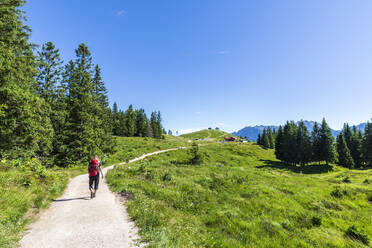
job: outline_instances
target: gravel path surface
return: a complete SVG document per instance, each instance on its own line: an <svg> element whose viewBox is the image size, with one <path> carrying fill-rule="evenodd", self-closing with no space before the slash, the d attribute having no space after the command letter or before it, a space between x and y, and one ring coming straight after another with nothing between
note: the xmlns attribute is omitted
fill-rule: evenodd
<svg viewBox="0 0 372 248"><path fill-rule="evenodd" d="M76 177L72 179L62 197L53 201L49 209L43 212L38 220L29 226L26 234L19 243L22 248L65 247L71 248L78 247L90 248L95 247L99 248L108 247L122 248L139 247L135 244L138 237L137 230L133 221L131 221L127 213L125 206L117 200L115 196L109 189L105 180L100 181L99 190L97 191L96 198L90 199L90 193L88 187L88 175L84 174ZM181 149L184 147L179 147L145 154L129 161L129 163L137 161L149 156L173 150ZM103 169L104 174L114 166L111 166Z"/></svg>

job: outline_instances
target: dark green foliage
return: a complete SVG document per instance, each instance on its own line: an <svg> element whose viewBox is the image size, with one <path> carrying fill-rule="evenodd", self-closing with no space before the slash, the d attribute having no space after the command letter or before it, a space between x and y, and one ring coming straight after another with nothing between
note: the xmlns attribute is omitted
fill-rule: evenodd
<svg viewBox="0 0 372 248"><path fill-rule="evenodd" d="M312 160L320 163L321 159L321 148L320 144L321 136L320 128L317 122L315 122L312 133L311 134L312 152Z"/></svg>
<svg viewBox="0 0 372 248"><path fill-rule="evenodd" d="M160 112L153 112L150 121L147 117L144 109L139 109L135 110L131 104L125 112L118 110L118 107L116 103L114 103L112 112L111 113L113 134L118 136L127 137L149 137L162 138L163 129L161 123Z"/></svg>
<svg viewBox="0 0 372 248"><path fill-rule="evenodd" d="M344 126L342 132L344 136L346 144L350 152L350 154L353 160L355 167L360 167L362 163L361 151L362 147L362 138L363 138L362 134L354 125L352 129L351 129L348 124L344 124Z"/></svg>
<svg viewBox="0 0 372 248"><path fill-rule="evenodd" d="M340 133L337 138L337 146L338 160L338 164L347 168L354 168L354 163L353 159L350 154L350 152L346 143L343 133Z"/></svg>
<svg viewBox="0 0 372 248"><path fill-rule="evenodd" d="M361 242L366 245L369 245L370 241L369 237L365 233L360 230L358 230L355 226L351 226L346 230L345 234L349 237L353 239L359 240Z"/></svg>
<svg viewBox="0 0 372 248"><path fill-rule="evenodd" d="M282 126L279 126L278 133L277 131L277 136L275 140L275 155L277 159L282 160L283 158L283 151L282 147L283 141L283 130Z"/></svg>
<svg viewBox="0 0 372 248"><path fill-rule="evenodd" d="M36 79L37 83L35 88L37 92L45 101L48 104L53 108L54 103L55 104L57 93L57 84L60 82L62 73L62 66L61 66L63 62L60 57L59 51L52 42L48 42L43 45L41 51L39 51L36 58L37 62L38 74Z"/></svg>
<svg viewBox="0 0 372 248"><path fill-rule="evenodd" d="M160 111L156 111L151 113L150 124L151 129L152 133L152 137L157 138L161 138L163 134L161 122L162 121Z"/></svg>
<svg viewBox="0 0 372 248"><path fill-rule="evenodd" d="M59 51L52 42L47 42L38 53L37 58L37 65L38 70L37 83L35 87L37 93L43 98L50 108L49 115L54 131L54 136L52 139L53 147L52 156L58 161L62 161L61 156L64 152L63 135L67 114L65 93L66 95L66 90L63 84L61 84L62 76L62 69L61 64L63 63L60 57Z"/></svg>
<svg viewBox="0 0 372 248"><path fill-rule="evenodd" d="M372 166L372 123L368 122L365 128L364 135L362 143L362 153L363 159L366 164L370 166Z"/></svg>
<svg viewBox="0 0 372 248"><path fill-rule="evenodd" d="M258 144L264 147L265 148L269 148L273 149L275 146L275 144L276 132L270 128L264 128L262 133L260 134L258 134L257 144Z"/></svg>
<svg viewBox="0 0 372 248"><path fill-rule="evenodd" d="M192 145L191 149L190 150L191 159L190 157L190 163L196 165L194 164L199 164L203 162L203 157L199 150L199 148L198 144L194 142Z"/></svg>
<svg viewBox="0 0 372 248"><path fill-rule="evenodd" d="M40 98L32 89L36 84L34 79L36 75L36 64L34 56L32 52L32 44L29 43L30 29L23 23L24 18L22 11L18 8L24 5L24 1L16 0L3 0L0 6L0 106L8 106L5 117L0 118L0 157L8 156L11 157L21 157L27 154L35 155L45 158L52 148L52 143L53 131L49 117L49 106L45 104L44 99Z"/></svg>
<svg viewBox="0 0 372 248"><path fill-rule="evenodd" d="M66 156L69 160L68 163L78 163L87 161L92 154L103 154L111 151L113 143L111 136L112 129L107 99L107 92L100 74L100 69L97 65L93 68L91 53L85 44L80 44L76 52L76 58L75 62L70 61L66 66L64 74L64 81L67 91L67 108L68 116L66 122L64 133L64 143L66 146Z"/></svg>
<svg viewBox="0 0 372 248"><path fill-rule="evenodd" d="M346 177L342 180L342 182L347 183L351 183L351 181L349 177L348 176Z"/></svg>
<svg viewBox="0 0 372 248"><path fill-rule="evenodd" d="M135 110L135 116L136 128L136 132L135 136L140 137L148 137L149 135L149 125L147 117L145 112L144 109L138 109L140 110Z"/></svg>
<svg viewBox="0 0 372 248"><path fill-rule="evenodd" d="M320 227L322 222L321 217L313 216L315 217L312 217L311 221L313 226L319 227L319 225Z"/></svg>
<svg viewBox="0 0 372 248"><path fill-rule="evenodd" d="M133 107L131 104L125 113L126 119L125 125L126 123L127 131L126 136L131 137L133 137L135 135L136 131L136 116L134 112Z"/></svg>
<svg viewBox="0 0 372 248"><path fill-rule="evenodd" d="M307 129L303 121L299 121L301 122L298 124L296 140L296 145L297 149L296 150L297 156L296 163L300 163L300 164L304 165L312 160L311 145L310 137Z"/></svg>
<svg viewBox="0 0 372 248"><path fill-rule="evenodd" d="M294 164L294 166L297 162L297 156L296 152L297 148L296 144L297 138L297 128L296 124L292 121L286 123L283 129L283 142L280 146L282 150L283 157L282 161L287 162L285 163Z"/></svg>
<svg viewBox="0 0 372 248"><path fill-rule="evenodd" d="M0 117L5 117L5 110L7 109L7 105L3 104L1 104L0 107Z"/></svg>
<svg viewBox="0 0 372 248"><path fill-rule="evenodd" d="M319 146L320 152L320 160L322 161L326 161L326 165L327 164L334 161L335 159L335 154L334 139L333 137L330 129L324 118L323 119L320 131L320 142Z"/></svg>

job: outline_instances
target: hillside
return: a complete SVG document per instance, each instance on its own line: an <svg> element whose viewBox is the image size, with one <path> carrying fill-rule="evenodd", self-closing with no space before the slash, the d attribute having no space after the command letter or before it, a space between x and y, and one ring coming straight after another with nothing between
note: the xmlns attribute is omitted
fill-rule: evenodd
<svg viewBox="0 0 372 248"><path fill-rule="evenodd" d="M179 136L182 137L190 139L207 139L210 141L215 141L224 140L224 137L234 136L232 134L219 130L209 129L205 129L199 131L181 135Z"/></svg>
<svg viewBox="0 0 372 248"><path fill-rule="evenodd" d="M272 150L265 150L253 143L243 144L223 144L209 143L199 148L204 160L200 165L190 164L190 152L186 150L175 151L126 166L120 166L110 171L107 177L111 190L118 192L130 199L126 204L130 215L139 227L141 237L153 247L366 247L372 236L371 213L372 190L370 186L372 175L372 170L349 170L335 166L318 165L299 167L285 165L276 160Z"/></svg>

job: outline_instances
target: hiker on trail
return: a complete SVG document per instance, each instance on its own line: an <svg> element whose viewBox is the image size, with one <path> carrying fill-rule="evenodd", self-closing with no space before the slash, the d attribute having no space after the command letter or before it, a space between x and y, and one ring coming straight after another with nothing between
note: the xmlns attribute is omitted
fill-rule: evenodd
<svg viewBox="0 0 372 248"><path fill-rule="evenodd" d="M89 179L89 189L91 193L91 198L94 198L98 189L100 172L101 172L102 178L103 180L104 176L101 167L101 163L97 155L94 155L94 156L90 163L88 167Z"/></svg>

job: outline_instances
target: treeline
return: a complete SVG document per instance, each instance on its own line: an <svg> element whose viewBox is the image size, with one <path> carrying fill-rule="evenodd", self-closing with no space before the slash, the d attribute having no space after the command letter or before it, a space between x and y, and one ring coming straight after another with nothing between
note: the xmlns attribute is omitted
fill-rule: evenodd
<svg viewBox="0 0 372 248"><path fill-rule="evenodd" d="M315 123L311 134L302 120L297 125L293 121L287 122L284 126L280 126L277 132L269 128L265 129L263 133L259 135L257 143L266 148L275 148L275 154L278 159L286 163L294 165L299 164L304 165L315 162L319 164L324 161L327 163L336 162L340 165L349 168L355 168L372 165L372 123L368 122L363 133L355 127L351 128L348 124L345 124L343 129L338 136L336 143L328 125L324 118L321 124Z"/></svg>
<svg viewBox="0 0 372 248"><path fill-rule="evenodd" d="M265 148L271 148L271 149L275 148L275 141L277 134L276 130L274 128L272 129L268 127L269 128L264 128L261 134L260 133L258 134L257 143Z"/></svg>
<svg viewBox="0 0 372 248"><path fill-rule="evenodd" d="M134 110L131 104L126 111L118 110L118 105L117 107L116 101L113 105L112 115L113 123L113 134L118 136L131 137L133 136L138 137L143 137L164 138L165 131L162 127L161 121L161 115L160 111L155 111L151 113L150 119L148 119L144 110L142 109Z"/></svg>
<svg viewBox="0 0 372 248"><path fill-rule="evenodd" d="M111 152L115 143L112 134L127 136L152 136L157 138L161 136L161 123L160 112L153 113L148 121L143 110L132 110L131 105L124 115L119 111L112 111L109 107L107 92L101 73L100 67L94 64L91 53L85 44L80 44L75 51L76 57L65 64L61 59L59 51L53 43L49 42L43 45L39 50L34 53L36 46L28 41L32 30L23 23L24 19L23 12L19 9L25 2L5 0L0 5L0 149L0 158L15 159L37 157L46 165L56 164L62 166L85 162L95 153L101 155Z"/></svg>

